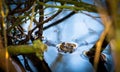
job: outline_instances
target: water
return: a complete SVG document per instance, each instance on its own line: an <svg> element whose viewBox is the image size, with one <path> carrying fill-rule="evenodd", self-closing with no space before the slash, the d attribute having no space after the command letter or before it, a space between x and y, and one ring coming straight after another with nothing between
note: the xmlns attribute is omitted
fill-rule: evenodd
<svg viewBox="0 0 120 72"><path fill-rule="evenodd" d="M57 30L56 27L53 27L45 31L44 32L43 34L48 40L53 41L55 41L51 43L62 42L69 42L73 41L77 43L79 47L76 50L76 51L70 54L69 53L63 54L61 54L58 52L56 47L51 45L51 47L49 44L47 52L44 53L44 58L46 62L47 62L49 66L52 71L53 72L94 72L93 66L91 64L88 59L83 53L84 51L88 51L95 43L99 38L100 35L104 28L103 25L89 17L80 13L78 13L76 14L70 18L63 22L58 25L58 27L60 26L59 30L58 28ZM112 57L109 50L110 50L110 47L106 48L103 53L104 54L106 55L107 63L105 64L106 66L109 70L109 72L113 72L112 67L113 64ZM61 31L59 33L54 31L55 30ZM61 41L58 41L59 40Z"/></svg>
<svg viewBox="0 0 120 72"><path fill-rule="evenodd" d="M72 53L68 53L64 54L59 53L55 47L49 47L47 52L44 53L44 58L48 64L50 68L52 71L53 72L93 72L94 71L92 66L89 61L88 58L82 57L84 56L81 56L83 51L86 50L87 50L93 45L88 45L86 46L78 47L76 51Z"/></svg>
<svg viewBox="0 0 120 72"><path fill-rule="evenodd" d="M48 48L47 52L44 52L44 58L46 62L47 62L49 66L52 71L53 72L94 72L93 66L92 66L87 57L83 55L84 50L85 51L88 51L95 43L98 39L100 35L104 28L103 25L98 22L90 17L85 15L81 13L77 13L71 17L63 22L62 22L58 25L50 28L46 30L43 32L43 36L49 41ZM76 50L76 51L70 54L68 53L64 54L60 54L57 50L56 46L55 45L61 42L70 42L73 41L77 43L79 47ZM112 57L110 51L109 52L110 47L108 47L103 53L105 54L107 58L106 59L107 63L105 64L106 66L109 70L109 72L113 72L113 64ZM47 24L47 25L57 20L61 17L62 17L66 14L70 13L70 11L63 11L60 15L53 20L45 24ZM26 26L28 27L27 24ZM46 13L48 13L47 11Z"/></svg>
<svg viewBox="0 0 120 72"><path fill-rule="evenodd" d="M44 53L44 58L46 62L47 62L49 66L52 71L53 72L94 72L94 69L92 65L89 61L88 57L83 54L84 51L88 51L93 45L94 44L89 44L87 45L83 45L78 47L75 51L76 52L70 53L62 53L62 54L58 52L56 47L50 46L48 46L48 48L47 52ZM106 57L106 61L105 65L108 70L108 72L113 72L114 70L114 68L112 56L109 49L111 48L109 47L107 47L103 52L103 53Z"/></svg>

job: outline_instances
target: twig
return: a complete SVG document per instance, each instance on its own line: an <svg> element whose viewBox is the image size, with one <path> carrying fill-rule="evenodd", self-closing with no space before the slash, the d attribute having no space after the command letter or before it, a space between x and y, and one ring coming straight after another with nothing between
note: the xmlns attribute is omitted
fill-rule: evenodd
<svg viewBox="0 0 120 72"><path fill-rule="evenodd" d="M34 19L33 20L37 25L37 26L33 28L30 32L30 35L37 27L38 29L38 26L47 22L53 19L59 14L63 11L61 9L57 11L59 12L57 12L53 15L44 21L40 22L40 23L36 21L38 20Z"/></svg>
<svg viewBox="0 0 120 72"><path fill-rule="evenodd" d="M63 8L75 10L82 10L83 8L84 11L97 12L95 5L89 4L81 1L69 0L55 0L55 2L57 2L69 4L74 5L74 9L72 6L67 6L69 7L66 6L65 8L63 5ZM54 7L59 8L59 6L55 7L57 6L53 6L49 5L51 6L47 5L50 7ZM46 2L49 1L54 1L52 0L46 0ZM70 7L71 7L71 8L70 9Z"/></svg>
<svg viewBox="0 0 120 72"><path fill-rule="evenodd" d="M40 5L39 8L39 17L40 15L39 19L39 23L44 21L44 9L43 5ZM39 39L42 40L43 28L43 24L39 24L38 29L38 34L37 34ZM39 0L39 2L44 2L44 0ZM42 15L43 15L43 16L42 17Z"/></svg>
<svg viewBox="0 0 120 72"><path fill-rule="evenodd" d="M32 13L29 26L28 25L28 30L29 32L32 28L32 24L34 17L35 5L36 2L34 2L32 10Z"/></svg>
<svg viewBox="0 0 120 72"><path fill-rule="evenodd" d="M22 41L18 44L23 44L27 42L29 40L32 33L37 27L38 29L38 26L43 24L51 20L56 17L56 16L62 12L61 8L60 10L57 11L59 12L57 12L53 15L44 21L40 22L40 23L36 21L38 20L34 19L32 20L38 25L35 27L30 31L29 31L27 36L25 40Z"/></svg>
<svg viewBox="0 0 120 72"><path fill-rule="evenodd" d="M89 12L96 12L96 9L95 8L92 8L92 6L89 5L88 7L86 7L87 6L87 3L86 6L84 5L84 6L80 6L79 8L78 6L67 6L67 5L63 5L63 6L55 6L56 5L46 4L42 2L39 2L39 4L47 7L59 8L59 9L62 9L65 8L65 9L69 9L74 11L82 11L82 10L84 11L85 10L85 11L89 11ZM79 5L78 3L77 5ZM80 3L81 4L81 3ZM91 8L92 8L92 9Z"/></svg>
<svg viewBox="0 0 120 72"><path fill-rule="evenodd" d="M13 16L15 18L16 21L12 22L12 26L7 29L7 32L9 33L11 31L11 29L13 29L15 26L19 25L27 21L27 20L29 20L29 19L25 19L26 17L29 16L30 13L31 13L31 10L26 13L25 14L24 16L19 16L19 17L15 18L15 16ZM25 19L25 20L24 19ZM23 20L23 21L22 21Z"/></svg>
<svg viewBox="0 0 120 72"><path fill-rule="evenodd" d="M31 8L35 0L31 1L31 4L30 4L26 7L24 9L20 9L21 4L16 4L17 6L15 9L8 13L10 14L7 15L12 15L16 13L23 13Z"/></svg>

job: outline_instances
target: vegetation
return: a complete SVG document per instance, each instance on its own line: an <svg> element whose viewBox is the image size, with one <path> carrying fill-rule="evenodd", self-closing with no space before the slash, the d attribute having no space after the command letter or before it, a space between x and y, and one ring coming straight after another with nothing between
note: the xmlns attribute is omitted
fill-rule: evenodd
<svg viewBox="0 0 120 72"><path fill-rule="evenodd" d="M103 25L104 25L104 30L101 35L98 41L97 42L86 54L88 57L92 57L92 62L95 69L97 72L99 69L99 63L101 60L101 53L109 42L110 43L113 45L112 52L115 56L115 72L119 72L120 71L119 67L120 65L119 61L120 59L119 55L120 55L120 30L120 16L119 5L120 1L118 0L111 0L113 1L105 0L94 0L92 4L91 4L88 2L84 2L84 0L0 0L0 54L0 69L1 71L12 72L16 72L20 69L23 72L25 71L25 69L21 64L19 60L17 59L17 55L20 54L29 58L33 63L36 68L41 72L50 72L50 70L43 58L43 53L46 49L46 45L42 43L42 41L43 35L42 37L43 30L45 30L55 25L56 25L65 20L79 11L80 12L82 13L83 11L94 12L99 14ZM43 27L43 25L51 20L52 20L64 10L64 9L69 10L73 11L72 12L61 19L45 27ZM48 17L45 20L46 15L44 15L44 10L48 8L57 8L57 9L52 16ZM31 21L30 22L28 29L27 34L26 34L24 29L22 25L26 23L27 21ZM55 4L56 5L50 4L48 4L48 2L52 2L59 3L59 5ZM32 41L33 43L32 45L28 45L28 41ZM26 61L26 69L30 70L30 69ZM36 17L38 17L39 15L39 19L37 21ZM35 24L35 27L32 27L32 24ZM33 37L33 32L36 35L34 36ZM15 66L18 66L18 68L15 68ZM41 69L38 68L41 67ZM12 63L14 62L15 64Z"/></svg>

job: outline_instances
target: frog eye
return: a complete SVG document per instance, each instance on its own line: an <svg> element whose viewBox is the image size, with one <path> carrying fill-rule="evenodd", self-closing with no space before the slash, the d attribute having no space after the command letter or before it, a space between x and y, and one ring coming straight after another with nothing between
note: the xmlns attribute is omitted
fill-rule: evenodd
<svg viewBox="0 0 120 72"><path fill-rule="evenodd" d="M75 46L69 46L73 48Z"/></svg>
<svg viewBox="0 0 120 72"><path fill-rule="evenodd" d="M65 42L61 43L64 45L65 45Z"/></svg>

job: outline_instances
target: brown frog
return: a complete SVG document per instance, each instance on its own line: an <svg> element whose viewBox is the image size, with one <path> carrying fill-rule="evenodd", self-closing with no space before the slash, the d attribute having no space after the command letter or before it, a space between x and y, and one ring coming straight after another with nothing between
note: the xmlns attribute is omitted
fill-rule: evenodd
<svg viewBox="0 0 120 72"><path fill-rule="evenodd" d="M71 53L75 50L76 46L77 45L73 43L69 43L63 42L59 45L58 50L60 52L62 52L67 53L67 52Z"/></svg>

